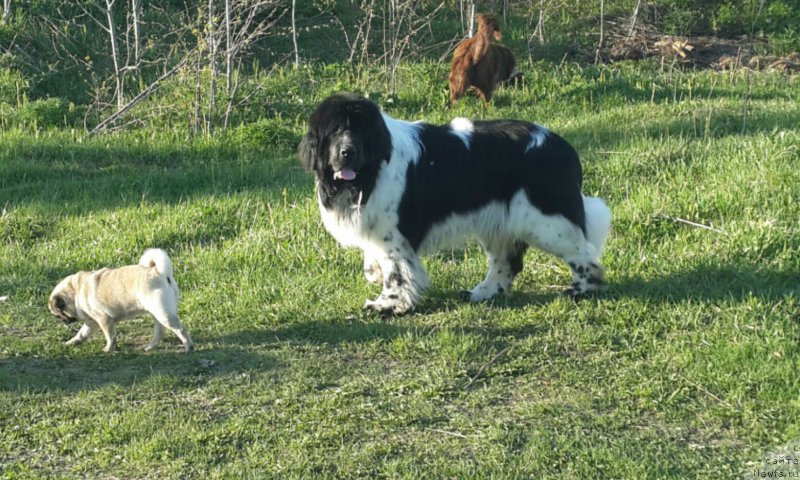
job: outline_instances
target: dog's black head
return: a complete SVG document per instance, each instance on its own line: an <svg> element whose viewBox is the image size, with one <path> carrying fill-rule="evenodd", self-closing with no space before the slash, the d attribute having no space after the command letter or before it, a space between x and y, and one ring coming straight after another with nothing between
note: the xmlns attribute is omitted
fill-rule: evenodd
<svg viewBox="0 0 800 480"><path fill-rule="evenodd" d="M51 313L67 324L73 323L77 321L66 300L65 297L55 295L49 299L48 307Z"/></svg>
<svg viewBox="0 0 800 480"><path fill-rule="evenodd" d="M71 275L62 280L55 288L51 294L48 303L48 308L52 314L61 320L66 324L69 324L77 321L77 313L74 300L76 292L75 286L73 281L76 275Z"/></svg>
<svg viewBox="0 0 800 480"><path fill-rule="evenodd" d="M326 207L351 205L360 201L365 204L374 185L382 161L390 159L392 147L390 135L379 109L374 103L367 99L354 94L340 93L328 97L314 111L309 121L308 130L297 149L301 164L307 171L315 173L319 187L320 197Z"/></svg>

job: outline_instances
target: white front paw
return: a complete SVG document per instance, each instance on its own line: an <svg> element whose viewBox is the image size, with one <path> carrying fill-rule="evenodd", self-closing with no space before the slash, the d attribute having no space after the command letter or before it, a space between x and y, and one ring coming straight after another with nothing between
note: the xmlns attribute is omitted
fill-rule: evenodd
<svg viewBox="0 0 800 480"><path fill-rule="evenodd" d="M385 295L381 294L375 301L369 300L365 301L364 309L377 312L383 315L403 315L413 306L410 301L404 300L398 295L393 294L389 295Z"/></svg>

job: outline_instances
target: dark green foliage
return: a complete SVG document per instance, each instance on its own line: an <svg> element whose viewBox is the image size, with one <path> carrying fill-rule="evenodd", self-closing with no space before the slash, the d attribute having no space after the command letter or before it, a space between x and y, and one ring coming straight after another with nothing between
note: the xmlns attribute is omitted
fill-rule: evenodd
<svg viewBox="0 0 800 480"><path fill-rule="evenodd" d="M18 69L30 85L29 98L59 97L77 104L85 104L98 94L110 99L112 67L108 35L94 19L105 21L101 2L88 1L38 0L29 2L16 2L13 23L0 26L0 55L7 48L0 64ZM638 19L666 34L738 36L751 33L769 41L774 53L785 54L800 48L800 4L787 0L657 0L644 3ZM599 2L567 0L548 4L545 45L529 41L538 17L538 3L512 4L505 40L523 59L531 48L534 57L560 61L566 55L590 60L598 34ZM163 71L164 64L174 64L192 47L204 48L205 2L162 1L144 3L142 14L143 64L136 76L129 75L125 88L129 99ZM297 21L300 55L305 63L345 61L350 55L351 44L357 42L359 28L366 17L359 2L331 1L298 2ZM407 55L414 60L438 60L462 33L457 3L452 3L426 28L417 33ZM290 61L292 48L288 16L280 18L264 39L245 52L241 66L244 75ZM382 10L377 10L370 30L369 61L374 62L385 53L387 32ZM621 25L625 24L633 9L634 0L610 0L605 2L605 17ZM115 13L120 32L124 32L128 3L116 2ZM437 2L423 2L416 6L419 15L435 7ZM357 63L363 60L360 46L354 58ZM5 94L0 78L0 102ZM385 8L385 2L376 2L376 8ZM364 73L354 67L352 74Z"/></svg>

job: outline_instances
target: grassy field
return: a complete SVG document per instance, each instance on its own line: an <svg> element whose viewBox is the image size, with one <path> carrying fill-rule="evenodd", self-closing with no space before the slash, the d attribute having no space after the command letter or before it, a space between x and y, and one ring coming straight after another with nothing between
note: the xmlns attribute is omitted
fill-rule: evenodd
<svg viewBox="0 0 800 480"><path fill-rule="evenodd" d="M320 224L311 179L299 169L293 150L312 108L326 94L349 85L322 71L284 71L269 108L278 110L282 135L238 129L209 138L187 140L184 131L166 128L92 138L68 129L0 131L0 478L740 478L789 467L770 463L773 453L800 450L800 296L800 81L780 75L676 72L633 66L587 68L527 65L528 88L501 91L488 109L472 98L448 110L442 65L424 64L403 69L399 98L379 103L395 117L444 121L454 116L531 118L562 134L583 155L586 193L604 197L614 212L614 226L604 259L611 288L600 297L576 303L558 295L571 279L561 262L531 251L512 294L491 304L460 303L456 292L482 280L486 261L476 245L426 258L433 285L424 302L409 316L388 319L361 313L363 301L379 292L362 278L360 254L339 248ZM171 253L182 292L181 315L198 347L186 356L172 335L154 352L142 352L152 332L151 318L122 323L117 353L103 354L100 336L74 348L61 345L76 332L48 315L46 297L60 278L74 271L135 263L145 248L159 246Z"/></svg>

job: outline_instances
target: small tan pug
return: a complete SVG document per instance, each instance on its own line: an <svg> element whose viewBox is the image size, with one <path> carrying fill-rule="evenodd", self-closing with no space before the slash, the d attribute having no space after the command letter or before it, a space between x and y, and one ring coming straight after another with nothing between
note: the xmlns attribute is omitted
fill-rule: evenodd
<svg viewBox="0 0 800 480"><path fill-rule="evenodd" d="M76 335L64 344L71 345L82 343L99 327L106 338L105 352L114 351L116 339L116 321L149 313L155 318L154 336L144 350L151 350L160 343L165 327L175 333L181 341L186 352L192 350L193 342L178 316L177 309L180 291L173 275L172 262L166 253L159 249L147 249L137 264L114 269L105 268L88 272L82 271L64 278L51 293L48 306L50 312L68 324L81 319L84 323Z"/></svg>

